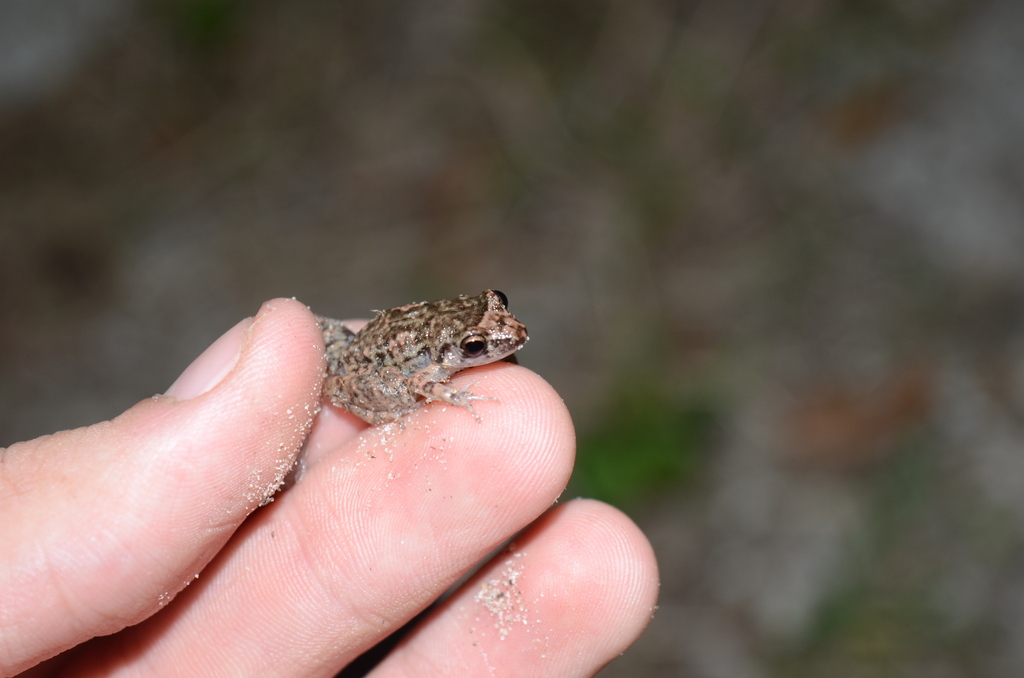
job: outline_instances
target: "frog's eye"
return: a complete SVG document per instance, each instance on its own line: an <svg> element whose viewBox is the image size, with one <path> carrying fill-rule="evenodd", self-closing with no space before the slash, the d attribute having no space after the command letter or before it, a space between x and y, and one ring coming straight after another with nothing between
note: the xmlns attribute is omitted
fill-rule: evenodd
<svg viewBox="0 0 1024 678"><path fill-rule="evenodd" d="M475 358L484 354L487 349L487 340L483 335L477 334L472 334L462 339L460 343L460 348L464 357L469 358Z"/></svg>
<svg viewBox="0 0 1024 678"><path fill-rule="evenodd" d="M499 298L503 306L507 308L508 306L508 300L506 295L502 292L498 290L492 290Z"/></svg>

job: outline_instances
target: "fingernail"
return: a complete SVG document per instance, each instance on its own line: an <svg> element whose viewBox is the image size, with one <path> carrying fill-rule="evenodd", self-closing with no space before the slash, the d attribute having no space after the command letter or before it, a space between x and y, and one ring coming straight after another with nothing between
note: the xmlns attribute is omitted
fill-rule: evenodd
<svg viewBox="0 0 1024 678"><path fill-rule="evenodd" d="M246 318L234 326L215 341L198 357L190 364L165 393L179 400L191 399L212 389L232 370L238 360L246 331L253 323L253 318Z"/></svg>

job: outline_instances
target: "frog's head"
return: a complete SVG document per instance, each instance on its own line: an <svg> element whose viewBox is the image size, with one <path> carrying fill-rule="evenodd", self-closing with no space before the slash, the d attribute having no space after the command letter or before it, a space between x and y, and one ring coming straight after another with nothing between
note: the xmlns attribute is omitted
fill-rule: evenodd
<svg viewBox="0 0 1024 678"><path fill-rule="evenodd" d="M502 360L518 351L529 339L526 327L509 312L507 307L508 299L501 291L487 290L477 297L471 298L478 314L474 314L473 324L460 332L448 348L445 362L452 368L459 370Z"/></svg>

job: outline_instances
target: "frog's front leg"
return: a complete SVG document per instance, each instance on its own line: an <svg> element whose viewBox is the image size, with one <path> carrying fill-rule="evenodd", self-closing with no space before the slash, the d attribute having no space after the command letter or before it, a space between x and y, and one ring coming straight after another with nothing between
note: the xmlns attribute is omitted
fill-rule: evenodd
<svg viewBox="0 0 1024 678"><path fill-rule="evenodd" d="M492 398L473 394L467 389L458 389L444 382L451 376L447 369L433 364L414 373L408 379L410 390L431 400L436 400L467 409L479 423L480 419L472 407L472 401L481 400L491 400Z"/></svg>

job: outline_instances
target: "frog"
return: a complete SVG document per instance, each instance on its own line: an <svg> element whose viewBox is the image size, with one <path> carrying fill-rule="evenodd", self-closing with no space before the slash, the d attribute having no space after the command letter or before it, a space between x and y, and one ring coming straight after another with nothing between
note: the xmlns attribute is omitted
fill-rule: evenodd
<svg viewBox="0 0 1024 678"><path fill-rule="evenodd" d="M405 416L433 400L466 409L479 423L480 419L473 407L473 402L492 399L474 394L466 388L459 389L448 383L452 375L469 368L513 358L529 339L526 327L510 313L506 295L496 290L485 290L477 296L460 295L455 298L409 304L384 311L375 311L375 317L355 332L342 321L319 315L315 316L323 335L326 348L326 373L323 392L333 404L345 409L371 425L396 422L405 428Z"/></svg>

